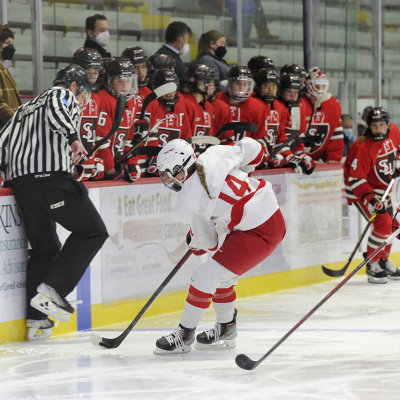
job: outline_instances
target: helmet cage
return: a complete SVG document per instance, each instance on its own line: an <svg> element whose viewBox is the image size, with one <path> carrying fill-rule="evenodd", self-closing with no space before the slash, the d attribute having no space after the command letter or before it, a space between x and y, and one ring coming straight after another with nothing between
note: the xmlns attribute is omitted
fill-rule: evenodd
<svg viewBox="0 0 400 400"><path fill-rule="evenodd" d="M109 93L113 95L113 97L118 98L122 95L126 96L128 100L132 99L138 89L138 85L137 76L136 74L121 74L123 75L119 75L109 76L107 78L107 86ZM132 79L132 83L130 88L126 90L118 91L114 89L114 79L123 80L125 80Z"/></svg>
<svg viewBox="0 0 400 400"><path fill-rule="evenodd" d="M317 67L313 67L313 68L309 70L309 73L306 79L306 88L308 93L309 93L318 99L320 98L328 92L329 85L329 81L326 77L325 73Z"/></svg>
<svg viewBox="0 0 400 400"><path fill-rule="evenodd" d="M254 88L254 80L248 76L244 75L240 75L236 77L230 77L228 80L228 89L230 97L235 100L244 101L251 96L252 93ZM248 86L246 90L233 90L232 85L236 82L247 82Z"/></svg>

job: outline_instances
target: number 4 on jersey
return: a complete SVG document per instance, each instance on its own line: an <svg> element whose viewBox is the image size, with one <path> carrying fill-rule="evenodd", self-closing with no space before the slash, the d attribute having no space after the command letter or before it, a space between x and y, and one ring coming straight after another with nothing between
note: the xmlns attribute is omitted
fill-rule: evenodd
<svg viewBox="0 0 400 400"><path fill-rule="evenodd" d="M358 162L357 158L355 158L352 163L351 166L355 171L357 168L357 162Z"/></svg>

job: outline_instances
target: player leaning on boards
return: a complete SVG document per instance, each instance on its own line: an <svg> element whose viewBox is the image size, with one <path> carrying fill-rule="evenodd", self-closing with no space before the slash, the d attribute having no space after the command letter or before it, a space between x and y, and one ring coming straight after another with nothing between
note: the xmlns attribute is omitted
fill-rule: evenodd
<svg viewBox="0 0 400 400"><path fill-rule="evenodd" d="M235 347L237 311L235 307L236 294L234 288L240 276L268 257L282 240L285 234L285 223L270 183L263 180L257 180L247 176L263 161L264 155L261 143L250 138L244 138L233 146L215 146L210 148L196 159L193 148L183 140L179 139L169 142L158 155L157 166L164 185L173 190L179 192L176 209L181 221L190 226L187 241L194 255L205 254L208 249L215 251L218 246L218 237L215 225L222 227L228 235L217 252L213 255L211 259L197 268L192 275L191 283L180 323L176 331L157 340L154 355L189 352L195 339L195 329L212 301L216 315L217 322L214 328L198 335L196 348L223 343L227 347Z"/></svg>
<svg viewBox="0 0 400 400"><path fill-rule="evenodd" d="M100 216L88 196L86 188L73 177L73 166L82 160L80 154L85 150L78 139L79 116L85 101L90 99L91 84L85 70L77 65L72 64L58 71L53 87L28 103L19 107L13 117L0 133L0 167L5 182L10 181L18 207L22 215L30 247L27 268L27 290L28 304L26 325L29 329L28 338L32 340L49 338L54 324L47 316L66 323L75 310L65 298L75 287L93 258L108 237L106 228ZM71 232L62 248L56 232L56 222Z"/></svg>
<svg viewBox="0 0 400 400"><path fill-rule="evenodd" d="M367 119L367 127L363 135L350 147L344 168L344 178L347 201L350 205L354 204L368 222L373 213L377 214L372 223L372 228L367 244L367 252L369 256L376 249L388 238L392 231L391 225L393 213L392 205L390 200L381 201L382 196L391 180L396 169L400 168L400 132L396 125L390 123L388 111L382 107L375 107L368 112ZM389 258L391 247L390 243L367 264L368 283L386 283L388 279L400 280L400 272Z"/></svg>

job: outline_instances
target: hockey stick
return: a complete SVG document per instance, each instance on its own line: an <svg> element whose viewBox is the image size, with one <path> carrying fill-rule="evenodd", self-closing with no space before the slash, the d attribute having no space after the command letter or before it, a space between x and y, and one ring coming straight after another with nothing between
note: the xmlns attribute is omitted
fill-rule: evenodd
<svg viewBox="0 0 400 400"><path fill-rule="evenodd" d="M395 232L390 235L370 256L366 257L362 263L360 264L346 277L323 299L305 316L288 332L269 350L266 354L256 361L251 360L247 355L241 354L238 355L235 360L237 365L241 368L247 370L253 370L261 363L301 325L323 304L335 293L353 276L378 253L392 240L400 233L400 227Z"/></svg>
<svg viewBox="0 0 400 400"><path fill-rule="evenodd" d="M250 132L256 132L258 128L256 124L248 122L231 122L223 125L214 137L219 138L223 133L227 131L232 130L235 132L239 132L243 131Z"/></svg>
<svg viewBox="0 0 400 400"><path fill-rule="evenodd" d="M350 256L346 264L342 269L338 270L333 270L329 269L322 265L322 269L325 274L331 277L340 277L344 275L352 260L356 252L368 230L371 224L377 215L378 214L374 212L371 216L359 239ZM388 195L391 189L398 174L395 173L386 190L381 199L381 201L384 201Z"/></svg>
<svg viewBox="0 0 400 400"><path fill-rule="evenodd" d="M117 348L123 341L134 327L150 306L182 266L191 255L191 250L188 250L186 253L173 269L146 303L131 323L125 330L122 334L115 338L107 338L101 337L91 332L91 340L93 344L97 347L110 349L113 348Z"/></svg>
<svg viewBox="0 0 400 400"><path fill-rule="evenodd" d="M140 120L143 120L147 107L151 102L160 97L169 93L173 92L177 90L177 86L175 82L171 82L164 84L155 89L144 99L142 108L140 116Z"/></svg>
<svg viewBox="0 0 400 400"><path fill-rule="evenodd" d="M108 134L100 141L86 154L80 153L81 159L80 164L85 162L102 146L118 131L126 104L126 95L121 95L117 100L114 120L111 128Z"/></svg>

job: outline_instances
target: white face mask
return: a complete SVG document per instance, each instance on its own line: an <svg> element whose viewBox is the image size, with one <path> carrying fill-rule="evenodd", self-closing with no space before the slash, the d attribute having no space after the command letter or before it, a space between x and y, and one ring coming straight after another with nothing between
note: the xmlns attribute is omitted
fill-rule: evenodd
<svg viewBox="0 0 400 400"><path fill-rule="evenodd" d="M108 45L109 44L109 40L110 36L108 31L104 31L96 35L96 42L103 47Z"/></svg>
<svg viewBox="0 0 400 400"><path fill-rule="evenodd" d="M189 44L187 42L179 51L179 55L182 56L184 56L189 52L190 48Z"/></svg>

